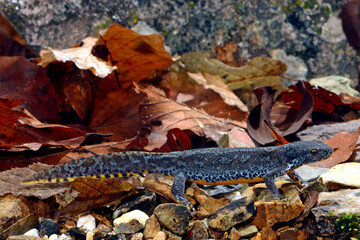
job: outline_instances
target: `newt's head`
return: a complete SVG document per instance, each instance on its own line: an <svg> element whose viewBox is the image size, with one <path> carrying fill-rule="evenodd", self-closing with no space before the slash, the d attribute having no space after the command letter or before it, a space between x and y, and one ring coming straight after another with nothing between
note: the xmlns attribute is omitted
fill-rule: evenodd
<svg viewBox="0 0 360 240"><path fill-rule="evenodd" d="M300 141L285 145L286 149L285 156L286 154L287 163L293 167L297 167L309 163L323 160L328 158L333 154L333 149L328 145L327 145L321 141Z"/></svg>

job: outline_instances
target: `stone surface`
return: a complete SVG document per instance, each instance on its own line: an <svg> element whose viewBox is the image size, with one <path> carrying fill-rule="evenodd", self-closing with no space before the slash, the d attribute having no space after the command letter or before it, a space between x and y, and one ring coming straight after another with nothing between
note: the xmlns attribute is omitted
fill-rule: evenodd
<svg viewBox="0 0 360 240"><path fill-rule="evenodd" d="M259 201L255 203L256 209L256 213L251 223L251 224L256 226L259 229L261 229L268 226L272 226L275 222L288 221L297 217L301 214L304 209L304 205L300 203L287 204L286 207L283 202L263 202Z"/></svg>
<svg viewBox="0 0 360 240"><path fill-rule="evenodd" d="M130 239L131 240L142 240L143 238L143 234L141 233L136 233L132 235Z"/></svg>
<svg viewBox="0 0 360 240"><path fill-rule="evenodd" d="M16 198L16 197L10 194L0 197L0 232L1 232L22 218L31 213L28 207L22 202L20 198Z"/></svg>
<svg viewBox="0 0 360 240"><path fill-rule="evenodd" d="M308 182L315 180L317 180L320 175L328 171L330 169L326 168L315 167L304 165L295 170L296 173L304 180ZM289 181L290 179L291 178L287 175L285 175L275 179L278 180L285 180Z"/></svg>
<svg viewBox="0 0 360 240"><path fill-rule="evenodd" d="M310 234L304 231L299 230L295 228L290 228L280 232L280 240L304 240L308 239L309 235Z"/></svg>
<svg viewBox="0 0 360 240"><path fill-rule="evenodd" d="M163 231L165 232L167 237L166 239L169 240L182 240L182 237L175 234L169 231L165 230Z"/></svg>
<svg viewBox="0 0 360 240"><path fill-rule="evenodd" d="M229 234L230 240L237 240L241 238L241 235L237 229L233 227L230 231L230 236Z"/></svg>
<svg viewBox="0 0 360 240"><path fill-rule="evenodd" d="M238 54L243 59L247 59L257 56L268 56L271 50L283 49L287 55L302 58L308 69L308 77L333 75L346 73L350 78L357 78L355 52L347 43L341 28L339 18L340 6L346 0L302 1L256 1L246 0L241 2L234 0L218 1L214 0L206 1L167 1L163 0L155 1L146 0L138 1L127 0L121 1L102 0L98 1L47 1L43 0L33 1L18 0L14 1L0 0L0 7L2 11L31 45L50 46L58 48L68 47L78 42L83 38L113 23L119 23L124 26L129 27L136 25L139 21L144 22L164 36L166 44L170 47L173 53L180 53L198 50L212 50L215 45L222 45L227 41L231 41L238 45Z"/></svg>
<svg viewBox="0 0 360 240"><path fill-rule="evenodd" d="M235 201L224 207L219 209L209 220L209 227L220 230L225 231L236 225L247 220L253 216L255 212L254 202L252 198L242 198L242 199Z"/></svg>
<svg viewBox="0 0 360 240"><path fill-rule="evenodd" d="M75 228L71 228L68 232L70 236L76 239L82 240L86 240L86 233L82 230L76 227Z"/></svg>
<svg viewBox="0 0 360 240"><path fill-rule="evenodd" d="M199 204L203 204L210 196L204 189L199 188L195 188L194 191L194 197L197 203L198 202Z"/></svg>
<svg viewBox="0 0 360 240"><path fill-rule="evenodd" d="M154 240L166 240L166 236L167 237L165 232L161 231L159 231L155 236L153 239Z"/></svg>
<svg viewBox="0 0 360 240"><path fill-rule="evenodd" d="M154 238L156 237L158 233L161 229L160 223L159 222L155 215L151 215L149 219L146 220L145 227L143 233L144 233L144 237L145 239Z"/></svg>
<svg viewBox="0 0 360 240"><path fill-rule="evenodd" d="M360 163L354 162L350 162L348 163L338 164L325 173L320 176L319 181L324 183L325 184L327 188L331 189L352 188L360 188Z"/></svg>
<svg viewBox="0 0 360 240"><path fill-rule="evenodd" d="M155 208L154 213L157 218L162 226L174 233L179 235L183 235L186 231L188 227L189 224L190 212L186 206L178 204L171 203L167 203L165 204L161 204Z"/></svg>
<svg viewBox="0 0 360 240"><path fill-rule="evenodd" d="M142 211L148 215L151 215L156 206L156 194L152 192L151 192L144 194L133 200L125 203L117 208L114 212L113 214L113 218L117 218L118 216L122 214L136 209Z"/></svg>
<svg viewBox="0 0 360 240"><path fill-rule="evenodd" d="M278 237L275 231L273 231L271 227L264 227L261 231L261 238L259 239L274 240L278 239Z"/></svg>
<svg viewBox="0 0 360 240"><path fill-rule="evenodd" d="M40 236L44 237L45 235L50 236L58 233L60 228L59 224L53 221L43 218L41 218L39 224L39 228Z"/></svg>
<svg viewBox="0 0 360 240"><path fill-rule="evenodd" d="M312 182L307 185L300 190L302 191L300 191L302 199L306 199L306 198L311 191L322 192L327 192L329 191L323 183L316 181L317 182Z"/></svg>
<svg viewBox="0 0 360 240"><path fill-rule="evenodd" d="M283 62L287 65L287 70L284 74L298 80L305 80L307 76L308 72L308 69L306 65L302 59L298 57L291 55L287 55L284 50L280 49L276 50L271 51L271 56L275 59L279 60ZM290 81L287 85L291 85L293 82Z"/></svg>
<svg viewBox="0 0 360 240"><path fill-rule="evenodd" d="M208 239L209 237L207 230L207 227L203 221L196 220L191 226L190 229L192 233L190 240L195 240Z"/></svg>
<svg viewBox="0 0 360 240"><path fill-rule="evenodd" d="M331 235L335 233L334 223L330 216L338 217L345 213L356 213L360 216L360 201L359 203L360 195L360 189L353 190L348 189L332 192L321 192L319 195L318 206L310 210L314 216L315 222L315 226L322 236L327 236Z"/></svg>
<svg viewBox="0 0 360 240"><path fill-rule="evenodd" d="M258 233L258 229L254 225L250 225L250 226L243 228L242 228L238 230L239 234L243 237L251 237Z"/></svg>
<svg viewBox="0 0 360 240"><path fill-rule="evenodd" d="M139 210L133 210L133 211L123 214L121 217L117 218L113 221L114 227L114 231L116 234L121 233L130 234L135 233L144 228L145 226L146 220L149 219L148 215L143 212Z"/></svg>
<svg viewBox="0 0 360 240"><path fill-rule="evenodd" d="M33 229L32 229L24 233L24 235L29 236L31 236L40 237L39 232L39 230L35 228Z"/></svg>
<svg viewBox="0 0 360 240"><path fill-rule="evenodd" d="M16 236L10 236L6 239L9 240L42 240L42 238L34 236L18 235L14 235Z"/></svg>
<svg viewBox="0 0 360 240"><path fill-rule="evenodd" d="M229 200L225 198L217 199L210 197L209 197L198 207L198 211L196 213L196 217L199 219L203 219L213 214L219 209L229 204L230 202Z"/></svg>
<svg viewBox="0 0 360 240"><path fill-rule="evenodd" d="M87 232L90 231L94 230L96 227L96 223L95 218L90 214L85 215L80 217L79 218L77 222L77 227Z"/></svg>

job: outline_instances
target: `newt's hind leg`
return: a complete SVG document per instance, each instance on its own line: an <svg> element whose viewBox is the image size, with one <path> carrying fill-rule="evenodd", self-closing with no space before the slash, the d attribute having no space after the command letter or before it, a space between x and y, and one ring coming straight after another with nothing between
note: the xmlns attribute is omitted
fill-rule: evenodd
<svg viewBox="0 0 360 240"><path fill-rule="evenodd" d="M187 179L184 173L183 172L179 172L174 176L175 178L172 186L171 191L176 201L184 204L192 209L194 207L188 201L185 197L185 187L186 179Z"/></svg>

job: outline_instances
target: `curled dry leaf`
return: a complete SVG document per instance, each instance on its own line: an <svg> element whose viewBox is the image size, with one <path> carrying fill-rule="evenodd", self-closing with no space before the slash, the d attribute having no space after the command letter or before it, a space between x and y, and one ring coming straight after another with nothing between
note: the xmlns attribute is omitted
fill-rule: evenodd
<svg viewBox="0 0 360 240"><path fill-rule="evenodd" d="M332 147L334 151L333 155L329 158L325 160L308 164L309 166L326 168L330 168L342 162L344 162L348 160L352 154L357 144L357 141L359 137L360 133L360 127L355 133L343 132L339 133L332 138L324 141L327 144Z"/></svg>
<svg viewBox="0 0 360 240"><path fill-rule="evenodd" d="M47 66L50 62L58 61L63 62L70 61L74 62L76 66L80 69L87 69L91 71L95 75L102 78L106 77L108 75L115 70L116 70L116 66L113 66L107 62L101 59L94 56L91 52L93 48L98 40L97 38L88 37L82 40L82 47L75 47L67 49L59 50L48 47L48 50L43 50L40 54L42 59L39 64L43 67Z"/></svg>
<svg viewBox="0 0 360 240"><path fill-rule="evenodd" d="M155 70L165 70L173 63L170 55L164 48L164 41L158 34L142 35L137 33L129 29L127 29L117 24L113 24L99 40L98 46L105 46L109 54L108 60L112 62L113 65L117 66L117 71L118 79L122 88L128 88L133 82L137 82L145 78L149 78L153 76Z"/></svg>
<svg viewBox="0 0 360 240"><path fill-rule="evenodd" d="M152 131L149 137L149 145L145 148L148 150L161 147L166 141L166 134L171 128L187 129L191 130L198 135L203 136L205 127L208 127L217 132L226 132L235 127L243 127L235 124L230 120L225 120L211 116L206 113L171 100L167 98L161 90L150 85L146 89L139 84L135 84L135 91L147 94L147 102L140 106L139 112L141 117L147 126L151 128ZM213 139L216 141L219 139Z"/></svg>
<svg viewBox="0 0 360 240"><path fill-rule="evenodd" d="M270 129L266 125L265 120L274 124L274 130L282 136L286 136L295 132L301 128L301 127L306 121L311 119L311 116L313 104L313 99L310 93L305 88L302 82L299 82L295 85L301 94L296 100L299 107L298 109L291 108L285 104L281 106L277 106L276 110L272 109L274 104L274 99L275 90L269 87L258 88L254 90L260 104L253 108L249 115L247 128L250 136L258 142L262 144L273 142L275 139L271 133ZM271 113L272 115L271 121L270 121Z"/></svg>

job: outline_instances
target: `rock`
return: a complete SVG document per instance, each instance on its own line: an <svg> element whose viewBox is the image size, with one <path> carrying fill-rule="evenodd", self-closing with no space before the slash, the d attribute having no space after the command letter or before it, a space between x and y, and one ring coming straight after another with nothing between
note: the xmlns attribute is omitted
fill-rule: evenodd
<svg viewBox="0 0 360 240"><path fill-rule="evenodd" d="M209 231L210 239L226 239L228 237L228 233L223 231L218 231L214 229L209 228L208 231Z"/></svg>
<svg viewBox="0 0 360 240"><path fill-rule="evenodd" d="M6 239L9 240L42 240L43 238L38 237L34 236L18 235L14 235L16 236L10 236Z"/></svg>
<svg viewBox="0 0 360 240"><path fill-rule="evenodd" d="M130 234L135 233L144 228L146 220L149 219L149 216L143 212L139 210L134 210L132 211L124 214L120 217L115 219L113 222L114 226L114 230L116 234L121 233Z"/></svg>
<svg viewBox="0 0 360 240"><path fill-rule="evenodd" d="M310 234L304 231L300 230L299 230L295 228L289 228L280 232L280 240L304 240L308 239L309 235Z"/></svg>
<svg viewBox="0 0 360 240"><path fill-rule="evenodd" d="M329 169L327 168L315 167L304 165L295 170L298 175L305 181L309 182L312 181L317 180L320 175L328 171ZM276 181L280 180L285 180L289 181L290 179L291 178L287 175L285 175L278 178L276 178Z"/></svg>
<svg viewBox="0 0 360 240"><path fill-rule="evenodd" d="M16 198L16 197L10 194L0 197L0 232L1 232L22 218L30 214L30 211L28 207L22 202L20 198Z"/></svg>
<svg viewBox="0 0 360 240"><path fill-rule="evenodd" d="M349 162L349 163L338 164L325 173L320 176L319 181L325 184L327 188L331 189L352 188L360 188L360 174L359 176L360 168L360 163L353 162Z"/></svg>
<svg viewBox="0 0 360 240"><path fill-rule="evenodd" d="M171 203L166 203L168 204L161 204L155 208L154 213L157 218L162 226L174 233L179 235L183 235L186 231L189 225L190 213L189 209L185 206L183 205Z"/></svg>
<svg viewBox="0 0 360 240"><path fill-rule="evenodd" d="M335 93L339 95L342 93L345 93L351 96L358 97L360 96L360 93L354 89L350 86L351 82L351 79L344 77L340 76L336 76L332 75L334 76L329 76L318 78L314 78L309 81L310 84L317 87L321 87L326 89L327 90Z"/></svg>
<svg viewBox="0 0 360 240"><path fill-rule="evenodd" d="M197 203L198 202L199 204L203 204L206 200L206 199L210 197L210 195L203 189L199 188L195 188L194 191L194 197Z"/></svg>
<svg viewBox="0 0 360 240"><path fill-rule="evenodd" d="M190 238L191 240L195 240L208 239L209 237L207 230L207 226L205 225L203 221L196 220L191 226L190 229L192 233L191 237Z"/></svg>
<svg viewBox="0 0 360 240"><path fill-rule="evenodd" d="M345 207L358 208L360 208L359 195L360 197L360 189L353 189L355 190L349 189L345 189L347 190L342 190L331 192L321 192L319 195L318 202L318 206L326 206L330 205L337 206L343 206L345 212Z"/></svg>
<svg viewBox="0 0 360 240"><path fill-rule="evenodd" d="M245 221L252 217L255 212L254 201L250 198L242 198L242 199L235 201L224 207L219 209L209 220L209 227L220 230L225 231L229 229L233 226L240 223Z"/></svg>
<svg viewBox="0 0 360 240"><path fill-rule="evenodd" d="M71 228L68 232L71 237L73 237L78 240L86 240L86 233L78 228L77 227L75 228Z"/></svg>
<svg viewBox="0 0 360 240"><path fill-rule="evenodd" d="M238 230L239 234L243 237L251 237L257 234L258 233L258 229L254 225L250 225L250 226L242 228Z"/></svg>
<svg viewBox="0 0 360 240"><path fill-rule="evenodd" d="M305 80L307 77L308 69L306 65L302 59L293 55L287 55L283 49L276 49L271 51L271 56L275 59L279 60L283 62L287 65L287 69L285 73L284 74L298 80ZM288 82L290 83L286 85L290 85L294 83L292 82Z"/></svg>
<svg viewBox="0 0 360 240"><path fill-rule="evenodd" d="M60 237L56 234L53 234L49 236L48 240L58 240L59 238Z"/></svg>
<svg viewBox="0 0 360 240"><path fill-rule="evenodd" d="M96 223L95 218L90 214L85 215L80 217L79 218L77 222L77 227L85 231L86 232L94 230L96 227Z"/></svg>
<svg viewBox="0 0 360 240"><path fill-rule="evenodd" d="M2 231L2 234L10 236L23 234L24 232L34 228L37 227L38 223L38 218L36 215L32 214L31 214L19 220L6 229Z"/></svg>
<svg viewBox="0 0 360 240"><path fill-rule="evenodd" d="M290 203L297 203L302 204L302 202L300 198L300 191L295 187L299 185L298 184L293 182L283 181L277 181L275 183L280 192L284 197L288 199ZM275 200L273 196L268 190L266 187L265 183L259 183L254 186L254 191L255 193L258 197L258 199L264 202L270 202Z"/></svg>
<svg viewBox="0 0 360 240"><path fill-rule="evenodd" d="M241 235L237 229L233 227L230 232L230 240L237 240L241 238Z"/></svg>
<svg viewBox="0 0 360 240"><path fill-rule="evenodd" d="M153 192L149 192L131 201L127 202L119 207L114 211L113 216L114 219L118 217L120 215L133 210L138 210L142 211L148 215L151 215L156 206L156 194Z"/></svg>
<svg viewBox="0 0 360 240"><path fill-rule="evenodd" d="M143 233L144 233L144 237L145 239L154 238L156 237L158 233L161 229L160 223L159 222L155 215L154 214L150 216L150 218L146 220L145 227Z"/></svg>
<svg viewBox="0 0 360 240"><path fill-rule="evenodd" d="M60 235L58 239L59 240L66 240L71 239L71 237L63 233L63 234Z"/></svg>
<svg viewBox="0 0 360 240"><path fill-rule="evenodd" d="M231 193L238 190L242 189L242 185L240 184L234 184L232 185L209 185L204 187L204 190L208 192L208 194L212 197L220 197L225 195L226 194Z"/></svg>
<svg viewBox="0 0 360 240"><path fill-rule="evenodd" d="M255 203L256 209L256 213L251 223L251 224L256 226L259 229L261 229L268 226L272 226L275 222L288 221L297 217L301 214L304 209L304 205L301 203L295 203L289 204L288 203L286 207L283 202L263 202L259 201Z"/></svg>
<svg viewBox="0 0 360 240"><path fill-rule="evenodd" d="M328 192L328 190L324 184L320 182L316 181L317 182L312 182L307 185L300 190L302 191L300 191L302 199L306 199L307 195L312 191L321 192Z"/></svg>
<svg viewBox="0 0 360 240"><path fill-rule="evenodd" d="M165 231L167 238L165 239L170 240L182 240L182 237L179 236L169 231L164 230L164 233Z"/></svg>
<svg viewBox="0 0 360 240"><path fill-rule="evenodd" d="M36 228L32 229L28 231L25 233L23 234L26 236L31 236L40 237L38 229L34 229Z"/></svg>
<svg viewBox="0 0 360 240"><path fill-rule="evenodd" d="M39 228L40 236L44 237L45 235L50 236L58 233L60 228L59 224L53 221L43 218L41 218L39 224Z"/></svg>
<svg viewBox="0 0 360 240"><path fill-rule="evenodd" d="M161 231L159 231L155 236L153 239L154 240L166 240L166 236L167 237L165 232Z"/></svg>
<svg viewBox="0 0 360 240"><path fill-rule="evenodd" d="M277 240L278 238L278 237L275 231L273 231L271 227L264 227L261 231L261 239L272 240Z"/></svg>
<svg viewBox="0 0 360 240"><path fill-rule="evenodd" d="M198 211L196 213L197 218L199 219L203 219L213 214L219 209L229 204L230 202L231 201L225 198L217 199L210 197L206 199L204 203L203 203L198 207Z"/></svg>
<svg viewBox="0 0 360 240"><path fill-rule="evenodd" d="M130 239L131 240L142 240L143 238L143 234L141 233L136 233L132 235Z"/></svg>

